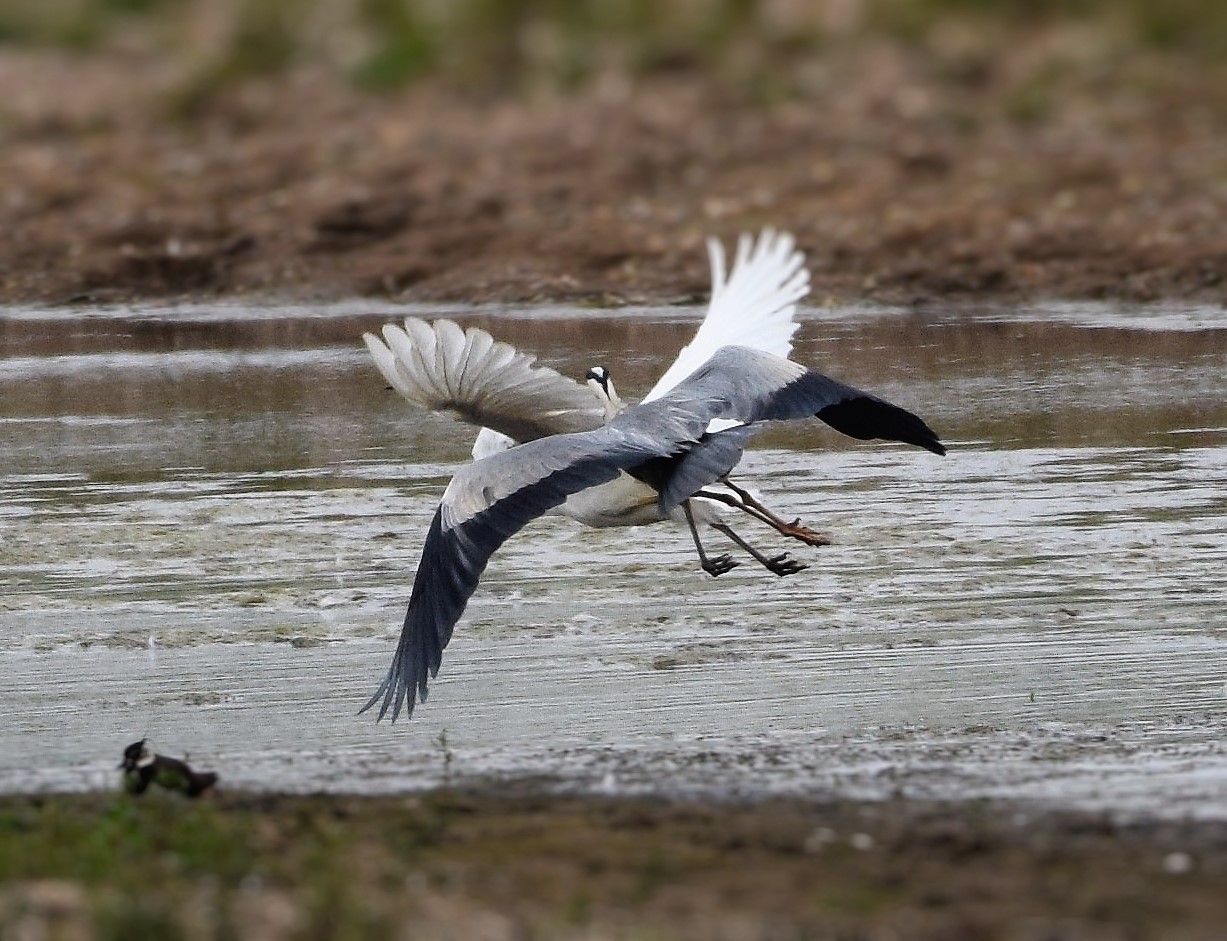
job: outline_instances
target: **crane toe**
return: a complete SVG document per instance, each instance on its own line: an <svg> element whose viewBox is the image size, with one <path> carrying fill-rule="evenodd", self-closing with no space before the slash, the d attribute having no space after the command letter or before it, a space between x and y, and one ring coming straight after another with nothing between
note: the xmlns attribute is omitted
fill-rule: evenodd
<svg viewBox="0 0 1227 941"><path fill-rule="evenodd" d="M832 541L828 535L816 532L800 524L800 518L796 518L791 524L781 527L780 532L785 535L798 540L813 547L819 547L831 545Z"/></svg>
<svg viewBox="0 0 1227 941"><path fill-rule="evenodd" d="M809 567L809 565L790 558L787 554L783 553L769 558L763 563L767 569L778 576L783 577L801 572Z"/></svg>
<svg viewBox="0 0 1227 941"><path fill-rule="evenodd" d="M741 564L739 561L726 554L713 558L704 559L701 563L702 569L714 578L727 573Z"/></svg>

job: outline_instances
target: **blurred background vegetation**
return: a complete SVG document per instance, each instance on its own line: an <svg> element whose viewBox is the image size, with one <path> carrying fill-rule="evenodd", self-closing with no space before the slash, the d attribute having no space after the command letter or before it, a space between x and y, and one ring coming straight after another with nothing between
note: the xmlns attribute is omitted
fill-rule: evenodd
<svg viewBox="0 0 1227 941"><path fill-rule="evenodd" d="M632 75L679 68L700 68L735 84L784 83L768 90L785 95L791 90L780 66L858 39L878 36L919 46L941 41L953 21L995 33L995 46L1014 32L1086 23L1111 55L1148 49L1180 52L1193 65L1227 61L1227 0L761 0L294 0L1 0L0 44L57 48L73 52L113 51L171 59L189 70L198 91L303 65L334 70L360 87L376 90L396 89L428 76L484 91L516 91L531 87L574 88L607 74Z"/></svg>

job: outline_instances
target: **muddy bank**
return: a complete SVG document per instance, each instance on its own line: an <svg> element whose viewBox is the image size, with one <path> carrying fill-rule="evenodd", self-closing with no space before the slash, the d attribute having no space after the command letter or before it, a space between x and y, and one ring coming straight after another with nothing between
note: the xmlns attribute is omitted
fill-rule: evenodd
<svg viewBox="0 0 1227 941"><path fill-rule="evenodd" d="M0 49L0 142L0 301L63 302L238 295L465 300L586 299L600 303L694 298L707 288L701 238L770 224L794 230L810 256L816 299L912 302L945 298L1227 298L1226 98L1219 69L1193 67L1177 54L1120 54L1074 25L1048 32L961 34L921 47L867 39L827 51L786 90L730 88L686 67L601 81L567 94L478 97L428 83L387 96L360 92L333 76L303 70L223 91L187 114L174 110L183 75L155 56L80 55Z"/></svg>
<svg viewBox="0 0 1227 941"><path fill-rule="evenodd" d="M396 936L453 938L869 939L1206 939L1220 937L1227 906L1220 887L1227 867L1227 831L1221 823L1122 824L1101 816L1041 814L994 804L819 804L780 800L746 805L553 797L529 784L498 793L445 791L387 799L226 794L194 804L158 793L140 801L107 794L0 798L0 929L28 935L51 928L72 937L188 936L250 939Z"/></svg>

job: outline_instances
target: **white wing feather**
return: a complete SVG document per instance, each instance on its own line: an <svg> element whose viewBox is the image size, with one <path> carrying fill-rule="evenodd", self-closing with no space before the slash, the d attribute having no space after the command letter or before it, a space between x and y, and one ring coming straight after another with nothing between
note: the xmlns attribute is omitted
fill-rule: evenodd
<svg viewBox="0 0 1227 941"><path fill-rule="evenodd" d="M489 428L482 427L472 447L471 453L474 460L480 460L486 457L508 449L518 444L513 438Z"/></svg>
<svg viewBox="0 0 1227 941"><path fill-rule="evenodd" d="M535 365L535 358L493 339L487 332L474 327L463 330L451 320L438 320L431 324L417 318L406 318L404 328L389 324L382 329L383 340L367 332L363 337L379 370L396 391L412 404L427 410L448 412L467 422L484 427L474 447L475 457L507 448L509 439L522 442L549 435L589 430L602 426L605 412L587 388L547 367Z"/></svg>
<svg viewBox="0 0 1227 941"><path fill-rule="evenodd" d="M547 367L535 366L535 358L491 337L478 327L464 330L448 319L429 323L417 318L407 318L403 329L392 324L383 328L383 341L369 333L363 336L378 368L390 384L412 404L428 410L447 411L464 421L483 426L472 448L475 460L536 437L592 429L603 423L605 413L583 386ZM755 242L747 233L739 237L731 271L727 273L725 249L716 238L706 240L711 268L712 291L707 314L697 333L645 398L644 402L660 397L694 372L724 345L741 345L787 358L791 351L797 303L809 293L809 273L791 235L766 228Z"/></svg>
<svg viewBox="0 0 1227 941"><path fill-rule="evenodd" d="M805 255L795 248L795 241L791 235L765 228L755 242L745 233L739 238L733 267L726 281L724 248L718 240L711 238L707 242L712 274L712 295L705 318L691 343L682 349L674 362L643 400L650 401L665 394L705 363L721 347L732 345L744 346L786 358L791 353L792 338L799 325L794 320L797 303L809 293L809 273L805 265Z"/></svg>

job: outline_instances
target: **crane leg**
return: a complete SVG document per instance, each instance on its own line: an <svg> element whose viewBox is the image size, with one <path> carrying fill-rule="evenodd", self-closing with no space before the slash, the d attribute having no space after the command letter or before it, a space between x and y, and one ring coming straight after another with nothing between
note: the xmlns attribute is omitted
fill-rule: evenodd
<svg viewBox="0 0 1227 941"><path fill-rule="evenodd" d="M694 520L689 501L681 503L685 514L703 570L714 577L717 577L728 572L740 563L726 554L713 559L708 557L702 545Z"/></svg>
<svg viewBox="0 0 1227 941"><path fill-rule="evenodd" d="M742 548L769 571L778 576L782 577L798 573L810 566L792 559L785 553L773 556L766 556L747 542L725 523L711 523L712 527L719 531Z"/></svg>
<svg viewBox="0 0 1227 941"><path fill-rule="evenodd" d="M830 537L801 526L799 517L790 524L772 512L756 500L749 492L724 478L721 482L733 492L734 496L707 489L700 490L696 495L708 498L743 511L775 529L783 535L799 540L811 546L824 546L832 544Z"/></svg>

